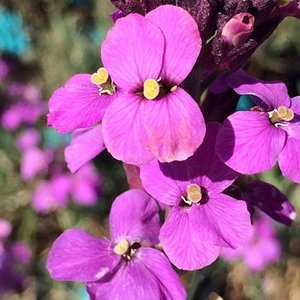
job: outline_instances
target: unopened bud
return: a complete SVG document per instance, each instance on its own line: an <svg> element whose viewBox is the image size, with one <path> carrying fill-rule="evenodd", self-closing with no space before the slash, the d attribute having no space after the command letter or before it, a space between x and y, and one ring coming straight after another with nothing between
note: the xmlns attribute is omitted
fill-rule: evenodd
<svg viewBox="0 0 300 300"><path fill-rule="evenodd" d="M254 16L248 13L239 13L229 20L225 25L222 30L222 37L227 38L225 39L235 47L238 47L245 42L252 33L253 31L254 23L255 19Z"/></svg>

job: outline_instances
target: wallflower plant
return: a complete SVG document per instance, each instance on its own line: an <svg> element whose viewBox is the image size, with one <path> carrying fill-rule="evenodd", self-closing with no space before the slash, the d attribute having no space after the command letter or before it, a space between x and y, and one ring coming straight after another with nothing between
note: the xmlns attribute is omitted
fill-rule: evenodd
<svg viewBox="0 0 300 300"><path fill-rule="evenodd" d="M299 140L298 128L300 119L299 97L289 97L286 86L280 82L266 82L247 75L242 69L255 50L287 15L299 18L299 1L216 1L112 0L119 10L112 14L114 22L100 48L102 65L94 74L77 74L54 92L49 101L48 125L54 127L60 134L72 133L72 142L65 150L65 157L71 172L80 172L85 164L106 148L114 158L123 162L130 190L122 194L113 202L109 218L110 239L92 237L81 229L68 229L55 241L50 251L47 266L51 277L56 280L85 282L90 299L186 299L187 295L172 264L179 270L198 270L213 263L222 253L231 257L244 257L250 269L257 271L278 258L280 252L273 233L263 217L256 219L261 212L289 227L296 216L295 208L277 188L256 178L243 176L258 173L272 168L278 160L283 176L300 183ZM235 111L239 95L250 95L256 106L247 111ZM266 242L270 245L270 253L264 257L259 255ZM253 235L260 235L257 244L253 239ZM250 251L256 257L249 259Z"/></svg>

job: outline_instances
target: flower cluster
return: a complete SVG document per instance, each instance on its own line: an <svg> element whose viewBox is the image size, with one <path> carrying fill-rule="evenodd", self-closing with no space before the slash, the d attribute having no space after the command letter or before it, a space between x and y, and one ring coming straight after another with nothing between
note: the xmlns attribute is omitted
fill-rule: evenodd
<svg viewBox="0 0 300 300"><path fill-rule="evenodd" d="M110 239L96 239L79 229L71 229L63 233L54 243L49 255L48 268L52 279L85 282L91 299L186 299L186 293L170 263L180 270L197 270L213 263L221 254L235 252L236 257L243 256L254 234L272 243L273 234L262 218L257 217L262 211L278 222L289 226L296 216L295 209L289 201L275 186L243 176L260 173L273 168L278 160L283 175L294 182L300 182L299 163L300 140L298 127L300 118L299 97L290 98L284 83L261 81L238 69L244 65L255 50L286 15L299 17L299 5L297 1L217 1L203 1L113 0L114 4L121 10L113 15L115 22L101 46L101 66L92 74L77 74L54 92L49 101L48 125L53 127L60 133L72 133L73 139L65 151L65 157L71 172L81 171L85 164L106 148L114 158L123 162L130 186L134 188L117 197L112 206L110 214ZM236 96L250 95L254 104L249 110L233 112L233 100L226 97L228 90ZM275 245L273 251L265 260L272 261L280 254ZM249 268L262 269L264 262L249 263ZM220 108L211 99L212 93L224 103ZM258 242L252 251L260 252L261 246ZM162 225L159 220L158 211L162 214Z"/></svg>

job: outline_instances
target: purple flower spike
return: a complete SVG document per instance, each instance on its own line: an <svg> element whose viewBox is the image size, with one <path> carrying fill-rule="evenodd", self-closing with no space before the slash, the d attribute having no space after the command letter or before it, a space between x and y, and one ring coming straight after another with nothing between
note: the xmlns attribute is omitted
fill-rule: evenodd
<svg viewBox="0 0 300 300"><path fill-rule="evenodd" d="M240 111L233 114L226 119L218 135L216 146L216 151L221 160L230 167L238 172L245 174L253 174L265 171L272 168L278 159L280 168L284 176L296 182L300 183L300 158L297 154L300 150L300 97L289 98L285 84L278 82L267 82L261 81L247 75L244 71L241 70L227 77L227 82L239 95L252 95L257 106L248 111Z"/></svg>
<svg viewBox="0 0 300 300"><path fill-rule="evenodd" d="M259 180L258 180L248 185L247 190L243 194L248 205L256 207L265 213L270 217L275 220L283 224L290 226L296 217L296 210L284 194L279 191L276 187L272 185Z"/></svg>
<svg viewBox="0 0 300 300"><path fill-rule="evenodd" d="M186 293L179 280L178 276L172 268L166 257L159 251L150 247L153 243L157 243L157 238L159 230L159 219L156 203L149 195L142 191L136 190L130 190L117 197L112 206L110 217L111 241L106 239L99 239L92 237L80 229L73 229L65 231L54 243L49 255L47 267L52 278L58 280L86 282L90 298L95 300L122 299L132 300L137 299L165 299L170 300L177 299L182 300L186 298Z"/></svg>
<svg viewBox="0 0 300 300"><path fill-rule="evenodd" d="M128 164L141 164L146 163L155 158L162 162L170 162L176 160L184 160L193 154L202 142L205 134L205 126L202 114L196 102L179 86L193 68L201 48L201 41L196 23L190 15L183 9L175 6L165 5L157 8L144 17L136 14L132 14L118 20L115 25L109 32L106 39L103 43L101 51L103 63L114 81L120 89L117 99L108 107L103 119L103 138L108 151L116 158Z"/></svg>
<svg viewBox="0 0 300 300"><path fill-rule="evenodd" d="M161 164L157 161L153 161L146 165L141 166L141 177L144 189L159 201L172 207L168 216L161 229L159 238L164 250L171 262L181 269L190 270L198 269L210 264L218 257L221 247L236 248L246 241L251 230L250 217L246 203L232 198L222 193L239 175L221 162L213 151L216 138L220 125L216 123L208 123L207 132L203 143L193 156L183 162L175 162L168 164Z"/></svg>

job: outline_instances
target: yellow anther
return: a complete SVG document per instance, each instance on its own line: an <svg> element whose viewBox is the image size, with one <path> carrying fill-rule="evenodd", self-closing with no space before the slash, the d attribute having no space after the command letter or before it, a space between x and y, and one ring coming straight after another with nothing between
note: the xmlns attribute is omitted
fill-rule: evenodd
<svg viewBox="0 0 300 300"><path fill-rule="evenodd" d="M159 84L156 80L152 79L148 79L144 82L143 87L143 94L146 99L151 100L155 99L159 94L160 90L160 88Z"/></svg>
<svg viewBox="0 0 300 300"><path fill-rule="evenodd" d="M123 255L128 251L129 247L130 246L128 241L125 239L121 239L118 243L114 248L114 253L118 254L119 255Z"/></svg>
<svg viewBox="0 0 300 300"><path fill-rule="evenodd" d="M107 82L109 78L109 75L106 69L102 67L103 68L99 68L95 74L94 72L91 76L91 82L94 84L99 85L103 84Z"/></svg>
<svg viewBox="0 0 300 300"><path fill-rule="evenodd" d="M175 86L171 87L170 91L173 92L175 92L177 89L178 88L176 84Z"/></svg>
<svg viewBox="0 0 300 300"><path fill-rule="evenodd" d="M193 203L198 203L202 198L202 194L201 187L199 185L195 184L189 184L187 188L187 200L188 200Z"/></svg>
<svg viewBox="0 0 300 300"><path fill-rule="evenodd" d="M278 106L277 114L280 119L284 121L290 121L294 118L294 114L293 110L289 109L288 108L284 106L280 106L279 108Z"/></svg>

